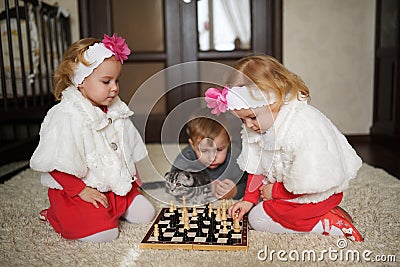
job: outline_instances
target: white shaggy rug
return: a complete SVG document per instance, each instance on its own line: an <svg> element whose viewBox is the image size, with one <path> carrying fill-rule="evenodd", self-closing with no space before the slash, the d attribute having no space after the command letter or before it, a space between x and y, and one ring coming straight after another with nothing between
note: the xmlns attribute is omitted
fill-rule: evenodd
<svg viewBox="0 0 400 267"><path fill-rule="evenodd" d="M345 192L345 196L341 206L347 210L354 219L354 223L365 238L365 242L359 243L347 242L339 238L308 234L288 234L280 235L249 231L249 247L247 251L228 252L224 251L145 250L139 248L140 243L151 224L135 225L120 221L120 238L109 243L95 244L62 239L50 226L37 220L39 211L48 206L47 191L40 183L39 174L29 169L25 170L0 186L0 266L220 266L292 266L296 265L307 266L331 266L342 265L365 266L397 266L399 261L400 235L400 218L399 214L400 194L400 181L382 170L364 164L359 172L357 178L352 181L350 189ZM149 154L154 157L158 152L157 147L149 146ZM169 206L152 199L156 207ZM168 164L163 163L164 171Z"/></svg>

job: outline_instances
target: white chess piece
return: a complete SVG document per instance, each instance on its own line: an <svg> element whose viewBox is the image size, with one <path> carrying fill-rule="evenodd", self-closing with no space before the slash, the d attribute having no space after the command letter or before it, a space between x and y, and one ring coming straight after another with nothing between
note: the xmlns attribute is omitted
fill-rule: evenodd
<svg viewBox="0 0 400 267"><path fill-rule="evenodd" d="M197 217L198 215L196 207L193 207L192 214L193 217Z"/></svg>
<svg viewBox="0 0 400 267"><path fill-rule="evenodd" d="M159 229L158 224L155 224L154 227L154 237L158 237L159 235Z"/></svg>
<svg viewBox="0 0 400 267"><path fill-rule="evenodd" d="M240 233L240 223L238 217L238 213L235 213L234 223L233 228L235 233Z"/></svg>
<svg viewBox="0 0 400 267"><path fill-rule="evenodd" d="M221 231L222 234L227 234L228 232L226 219L225 221L224 219L223 223L223 227Z"/></svg>
<svg viewBox="0 0 400 267"><path fill-rule="evenodd" d="M216 214L216 218L214 218L218 221L221 221L221 208L219 202L217 207Z"/></svg>

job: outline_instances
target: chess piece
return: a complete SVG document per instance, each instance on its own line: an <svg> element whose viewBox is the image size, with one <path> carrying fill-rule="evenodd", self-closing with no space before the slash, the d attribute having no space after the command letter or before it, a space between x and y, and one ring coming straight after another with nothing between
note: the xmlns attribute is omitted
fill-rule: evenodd
<svg viewBox="0 0 400 267"><path fill-rule="evenodd" d="M166 220L165 213L166 212L160 211L162 212L161 215L160 219L161 221L165 221Z"/></svg>
<svg viewBox="0 0 400 267"><path fill-rule="evenodd" d="M176 227L176 223L175 214L173 214L170 216L170 220L169 225L171 228L175 228Z"/></svg>
<svg viewBox="0 0 400 267"><path fill-rule="evenodd" d="M216 214L216 220L219 221L221 220L221 208L219 202L217 207Z"/></svg>
<svg viewBox="0 0 400 267"><path fill-rule="evenodd" d="M185 222L186 213L184 212L182 212L181 215L179 224L184 224Z"/></svg>
<svg viewBox="0 0 400 267"><path fill-rule="evenodd" d="M224 208L223 206L221 213L221 219L222 221L226 221L227 219L227 212L226 207Z"/></svg>
<svg viewBox="0 0 400 267"><path fill-rule="evenodd" d="M216 215L213 213L212 212L210 220L210 224L213 228L215 232L217 228L217 226Z"/></svg>
<svg viewBox="0 0 400 267"><path fill-rule="evenodd" d="M198 215L196 207L193 207L192 215L193 217L197 217Z"/></svg>
<svg viewBox="0 0 400 267"><path fill-rule="evenodd" d="M215 230L211 227L210 227L207 235L206 242L211 242L209 243L216 242L217 240L217 238L215 238L214 231Z"/></svg>
<svg viewBox="0 0 400 267"><path fill-rule="evenodd" d="M190 229L189 218L190 217L186 216L184 218L184 229L189 230Z"/></svg>
<svg viewBox="0 0 400 267"><path fill-rule="evenodd" d="M162 230L159 231L158 241L164 241L164 236Z"/></svg>
<svg viewBox="0 0 400 267"><path fill-rule="evenodd" d="M178 226L180 221L180 218L178 210L174 210L174 214L175 226Z"/></svg>
<svg viewBox="0 0 400 267"><path fill-rule="evenodd" d="M205 225L203 221L203 217L200 215L202 214L200 214L197 219L197 226L200 228L205 227Z"/></svg>
<svg viewBox="0 0 400 267"><path fill-rule="evenodd" d="M184 242L188 242L189 240L188 234L188 230L186 229L184 229L183 233L183 237L182 241Z"/></svg>
<svg viewBox="0 0 400 267"><path fill-rule="evenodd" d="M181 211L182 217L186 216L188 212L186 208L184 210L183 207Z"/></svg>
<svg viewBox="0 0 400 267"><path fill-rule="evenodd" d="M229 198L228 209L233 206L233 202L231 198L230 200Z"/></svg>
<svg viewBox="0 0 400 267"><path fill-rule="evenodd" d="M228 241L226 241L228 245L232 245L233 243L232 236L232 232L230 231L232 231L231 229L228 233L227 240Z"/></svg>
<svg viewBox="0 0 400 267"><path fill-rule="evenodd" d="M212 203L213 202L209 203L208 214L209 217L211 217L211 213L213 212L213 207Z"/></svg>
<svg viewBox="0 0 400 267"><path fill-rule="evenodd" d="M203 235L203 233L201 225L198 225L198 227L196 231L196 237L202 237Z"/></svg>
<svg viewBox="0 0 400 267"><path fill-rule="evenodd" d="M221 229L221 233L224 234L228 234L228 232L227 223L225 219L223 222L223 228Z"/></svg>
<svg viewBox="0 0 400 267"><path fill-rule="evenodd" d="M170 213L174 212L174 203L172 199L170 202L170 205L169 212L172 212Z"/></svg>
<svg viewBox="0 0 400 267"><path fill-rule="evenodd" d="M226 199L223 199L222 205L221 220L227 220L227 214L226 214L227 212Z"/></svg>
<svg viewBox="0 0 400 267"><path fill-rule="evenodd" d="M158 237L159 235L159 229L158 224L155 224L154 227L154 237Z"/></svg>
<svg viewBox="0 0 400 267"><path fill-rule="evenodd" d="M235 233L240 233L240 223L238 217L238 213L235 213L234 218L235 216L234 220L233 229Z"/></svg>
<svg viewBox="0 0 400 267"><path fill-rule="evenodd" d="M179 227L176 227L174 233L173 237L174 236L175 237L179 237L180 236Z"/></svg>
<svg viewBox="0 0 400 267"><path fill-rule="evenodd" d="M208 210L208 206L204 211L203 216L204 220L209 220L210 218Z"/></svg>
<svg viewBox="0 0 400 267"><path fill-rule="evenodd" d="M183 212L187 213L188 211L186 205L186 199L184 195L182 198L182 212Z"/></svg>

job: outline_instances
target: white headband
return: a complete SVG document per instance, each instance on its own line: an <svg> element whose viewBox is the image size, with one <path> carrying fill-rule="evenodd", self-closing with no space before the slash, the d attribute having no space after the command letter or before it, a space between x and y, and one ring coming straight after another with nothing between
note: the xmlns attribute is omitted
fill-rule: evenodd
<svg viewBox="0 0 400 267"><path fill-rule="evenodd" d="M77 86L82 83L84 79L90 75L105 59L110 57L114 55L114 52L105 47L104 43L96 43L89 47L84 53L84 59L91 64L88 67L80 62L78 64L72 81L75 86Z"/></svg>
<svg viewBox="0 0 400 267"><path fill-rule="evenodd" d="M252 90L245 86L240 87L232 87L228 92L226 96L227 104L227 110L235 110L255 108L272 104L276 102L276 96L271 91L269 94L269 99L265 96L263 92L257 88Z"/></svg>
<svg viewBox="0 0 400 267"><path fill-rule="evenodd" d="M241 87L234 87L230 88L230 89L226 87L222 90L215 88L210 88L206 91L205 95L205 99L208 107L213 109L211 112L218 115L222 112L224 112L227 110L233 110L248 109L260 107L270 105L276 102L276 97L273 92L269 92L269 100L266 96L262 91L257 88L253 89L249 89L246 85Z"/></svg>
<svg viewBox="0 0 400 267"><path fill-rule="evenodd" d="M73 85L77 86L82 83L84 79L90 75L105 59L110 57L114 55L116 60L120 61L123 65L123 61L128 59L128 57L131 52L123 37L117 37L115 33L111 36L105 34L103 39L100 43L96 43L88 47L88 49L83 53L84 59L91 65L87 66L79 62L75 71L74 76L72 79Z"/></svg>

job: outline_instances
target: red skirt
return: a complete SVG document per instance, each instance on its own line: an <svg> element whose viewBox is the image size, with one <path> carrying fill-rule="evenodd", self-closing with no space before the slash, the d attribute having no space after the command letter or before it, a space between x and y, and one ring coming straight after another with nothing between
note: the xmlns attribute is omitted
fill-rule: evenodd
<svg viewBox="0 0 400 267"><path fill-rule="evenodd" d="M339 193L331 196L327 199L317 203L298 203L286 201L287 200L274 199L262 202L264 210L272 219L272 220L282 225L283 227L297 231L306 232L310 232L323 216L340 204L344 193Z"/></svg>
<svg viewBox="0 0 400 267"><path fill-rule="evenodd" d="M47 214L47 219L58 234L59 232L64 238L71 239L77 239L92 235L100 232L118 227L119 218L123 215L136 196L140 194L139 189L135 182L130 192L125 196L119 196L112 192L108 192L104 193L108 200L109 206L110 207L106 208L100 204L98 209L91 203L83 201L79 196L69 197L64 190L50 189L48 191L48 195L50 203Z"/></svg>

